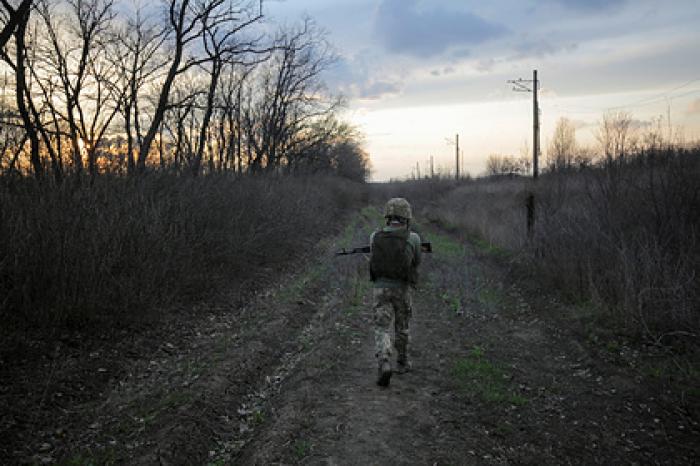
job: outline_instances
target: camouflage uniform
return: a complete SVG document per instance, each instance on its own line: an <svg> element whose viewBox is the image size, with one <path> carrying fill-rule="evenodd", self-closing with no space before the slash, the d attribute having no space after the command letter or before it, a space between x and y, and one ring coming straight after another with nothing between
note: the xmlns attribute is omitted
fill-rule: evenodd
<svg viewBox="0 0 700 466"><path fill-rule="evenodd" d="M398 363L404 366L408 364L407 354L409 338L409 322L412 315L412 306L411 287L406 281L377 277L374 282L373 299L376 356L379 363L390 360L393 354L392 346L396 348ZM418 234L411 231L408 240L413 247L414 254L412 266L417 267L421 260L421 240ZM382 231L390 231L405 227L397 227L385 226ZM392 344L392 320L394 324L395 341L393 346ZM370 245L373 244L375 232L370 236Z"/></svg>
<svg viewBox="0 0 700 466"><path fill-rule="evenodd" d="M381 288L375 287L373 291L374 306L375 349L378 360L389 360L392 356L392 345L396 348L398 359L404 365L407 361L407 351L409 339L409 321L412 314L412 302L410 288L406 286L399 288ZM394 346L391 340L391 328L392 320L394 324L395 340Z"/></svg>

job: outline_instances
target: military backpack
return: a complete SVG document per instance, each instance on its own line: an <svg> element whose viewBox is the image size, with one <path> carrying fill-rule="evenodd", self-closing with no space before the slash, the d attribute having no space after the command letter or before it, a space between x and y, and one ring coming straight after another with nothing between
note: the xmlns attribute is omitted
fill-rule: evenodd
<svg viewBox="0 0 700 466"><path fill-rule="evenodd" d="M415 286L417 279L417 273L416 269L413 265L414 255L413 246L409 241L410 232L406 227L391 231L387 231L381 230L376 232L373 237L370 262L370 278L373 282L380 278L404 281Z"/></svg>

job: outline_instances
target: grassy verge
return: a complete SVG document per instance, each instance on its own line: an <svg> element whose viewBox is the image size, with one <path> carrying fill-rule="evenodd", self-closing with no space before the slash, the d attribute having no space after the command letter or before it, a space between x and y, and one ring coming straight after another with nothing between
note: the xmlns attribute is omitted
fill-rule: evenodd
<svg viewBox="0 0 700 466"><path fill-rule="evenodd" d="M455 361L452 371L453 376L457 385L462 392L471 397L475 397L482 401L499 404L504 403L517 406L527 404L527 399L513 391L509 382L511 377L500 365L488 360L483 349L475 346L465 357Z"/></svg>

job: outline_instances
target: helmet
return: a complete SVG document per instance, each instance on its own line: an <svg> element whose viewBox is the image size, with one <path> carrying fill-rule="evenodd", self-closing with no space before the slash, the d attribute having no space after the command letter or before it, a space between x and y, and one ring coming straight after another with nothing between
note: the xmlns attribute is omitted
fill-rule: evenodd
<svg viewBox="0 0 700 466"><path fill-rule="evenodd" d="M407 200L403 198L392 198L386 203L384 216L386 218L395 216L404 218L410 220L412 217L411 207Z"/></svg>

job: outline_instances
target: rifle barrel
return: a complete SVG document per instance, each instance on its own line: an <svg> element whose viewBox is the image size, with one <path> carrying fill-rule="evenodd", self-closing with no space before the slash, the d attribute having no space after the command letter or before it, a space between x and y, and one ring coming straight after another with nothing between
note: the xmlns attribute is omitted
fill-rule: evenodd
<svg viewBox="0 0 700 466"><path fill-rule="evenodd" d="M336 251L336 255L349 255L359 253L370 253L372 248L368 245L360 247L356 247L351 250L344 248L337 252ZM432 253L432 244L429 242L421 242L421 248L422 252L428 253Z"/></svg>

